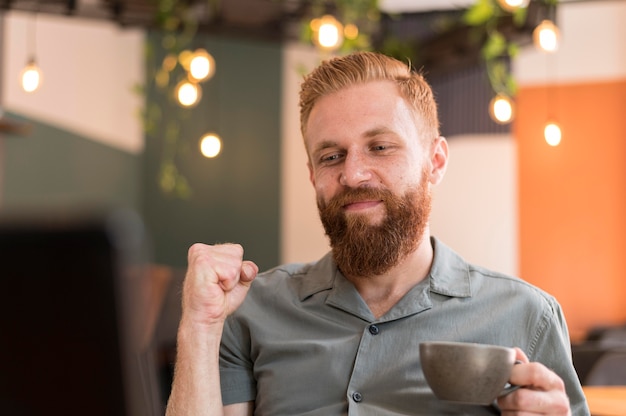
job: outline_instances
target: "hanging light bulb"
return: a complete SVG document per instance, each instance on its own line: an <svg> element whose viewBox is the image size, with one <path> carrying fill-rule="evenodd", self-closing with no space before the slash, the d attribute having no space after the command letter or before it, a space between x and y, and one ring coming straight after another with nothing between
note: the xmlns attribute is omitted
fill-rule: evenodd
<svg viewBox="0 0 626 416"><path fill-rule="evenodd" d="M208 133L201 137L200 142L200 148L202 155L208 158L213 158L217 156L221 151L222 143L220 138L217 134L213 133Z"/></svg>
<svg viewBox="0 0 626 416"><path fill-rule="evenodd" d="M551 146L557 146L560 144L562 137L562 133L559 125L555 122L548 122L544 128L544 137L547 143Z"/></svg>
<svg viewBox="0 0 626 416"><path fill-rule="evenodd" d="M354 40L358 37L359 33L359 31L358 27L354 24L351 23L344 26L344 37L350 40Z"/></svg>
<svg viewBox="0 0 626 416"><path fill-rule="evenodd" d="M505 10L510 12L514 12L518 9L527 7L530 1L531 0L498 0L498 4Z"/></svg>
<svg viewBox="0 0 626 416"><path fill-rule="evenodd" d="M35 91L41 86L42 80L42 73L40 69L36 64L34 58L31 58L27 63L21 73L21 85L24 91L30 93Z"/></svg>
<svg viewBox="0 0 626 416"><path fill-rule="evenodd" d="M339 48L343 42L343 26L336 18L331 15L326 15L321 18L312 20L310 25L313 31L313 42L319 47L324 50L333 51Z"/></svg>
<svg viewBox="0 0 626 416"><path fill-rule="evenodd" d="M162 69L168 72L170 72L174 70L178 62L178 60L175 54L171 53L166 56L165 57L162 62Z"/></svg>
<svg viewBox="0 0 626 416"><path fill-rule="evenodd" d="M194 55L194 53L190 50L185 50L181 51L178 55L178 61L183 68L187 71L189 71L191 61Z"/></svg>
<svg viewBox="0 0 626 416"><path fill-rule="evenodd" d="M500 93L494 96L490 102L489 109L490 116L496 123L503 124L508 124L513 120L514 116L514 104L511 98L504 94Z"/></svg>
<svg viewBox="0 0 626 416"><path fill-rule="evenodd" d="M557 51L559 46L560 32L557 26L550 20L545 19L533 30L533 41L535 46L539 49L545 52L553 52Z"/></svg>
<svg viewBox="0 0 626 416"><path fill-rule="evenodd" d="M27 47L30 57L27 62L20 75L20 83L23 90L28 93L34 92L39 89L42 83L42 72L36 63L35 55L36 49L36 20L37 14L35 13L31 22L32 26L32 30L29 30L27 34Z"/></svg>
<svg viewBox="0 0 626 416"><path fill-rule="evenodd" d="M202 93L201 87L197 84L194 83L187 80L182 80L176 87L175 91L176 97L180 105L184 107L193 107L200 101Z"/></svg>
<svg viewBox="0 0 626 416"><path fill-rule="evenodd" d="M215 61L212 55L210 55L205 49L197 49L193 55L189 62L189 75L195 82L202 82L208 80L214 75L215 69Z"/></svg>

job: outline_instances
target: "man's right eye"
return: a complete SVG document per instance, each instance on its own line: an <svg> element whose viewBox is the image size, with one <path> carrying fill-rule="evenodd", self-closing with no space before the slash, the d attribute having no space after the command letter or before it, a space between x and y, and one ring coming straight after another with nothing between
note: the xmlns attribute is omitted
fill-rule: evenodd
<svg viewBox="0 0 626 416"><path fill-rule="evenodd" d="M337 160L341 157L341 154L339 153L331 153L333 154L323 155L320 159L321 163L324 163L333 162Z"/></svg>

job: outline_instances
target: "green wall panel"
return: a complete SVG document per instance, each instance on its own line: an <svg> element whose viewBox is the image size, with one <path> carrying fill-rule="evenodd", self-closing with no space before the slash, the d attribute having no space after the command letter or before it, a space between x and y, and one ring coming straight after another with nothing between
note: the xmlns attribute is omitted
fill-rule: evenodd
<svg viewBox="0 0 626 416"><path fill-rule="evenodd" d="M256 261L262 269L273 267L279 260L280 194L280 167L281 49L280 44L220 39L199 36L194 47L205 47L215 58L218 67L214 78L203 84L203 99L195 109L183 110L152 91L148 91L149 100L158 100L164 116L154 135L146 138L144 155L133 155L43 123L9 114L14 118L31 122L34 126L32 134L25 138L5 136L1 140L0 162L3 175L1 205L3 210L30 209L45 211L52 208L82 209L87 208L129 207L141 212L152 240L153 262L178 267L186 267L187 248L195 242L215 243L236 241L244 246L247 258ZM165 193L159 185L159 171L162 166L166 129L173 119L178 129L175 164L187 179L192 192L188 198L181 198ZM198 139L207 131L216 131L223 139L223 152L218 158L208 159L199 154ZM155 44L160 44L160 37L151 35Z"/></svg>
<svg viewBox="0 0 626 416"><path fill-rule="evenodd" d="M27 209L44 211L50 208L65 208L70 209L119 207L139 209L140 157L79 136L58 128L33 120L27 120L12 113L11 118L28 122L33 125L32 134L26 137L6 135L1 138L0 163L2 167L2 209L7 210Z"/></svg>
<svg viewBox="0 0 626 416"><path fill-rule="evenodd" d="M281 51L280 44L245 42L199 36L194 47L206 48L215 58L217 69L214 78L202 84L203 98L197 107L182 111L153 89L148 91L148 98L159 103L163 116L156 133L146 139L144 182L143 215L152 234L155 258L158 263L179 267L185 267L188 246L196 242L212 243L237 242L244 246L246 258L253 260L263 269L275 266L279 259L280 179L280 108L281 86ZM159 172L168 140L166 130L176 124L179 133L176 137L176 166L189 182L191 194L187 199L165 193L159 185ZM199 154L199 138L208 131L218 132L223 142L223 151L217 158L208 159ZM150 39L155 46L160 44L160 36L152 34ZM164 52L156 52L156 63L162 58Z"/></svg>

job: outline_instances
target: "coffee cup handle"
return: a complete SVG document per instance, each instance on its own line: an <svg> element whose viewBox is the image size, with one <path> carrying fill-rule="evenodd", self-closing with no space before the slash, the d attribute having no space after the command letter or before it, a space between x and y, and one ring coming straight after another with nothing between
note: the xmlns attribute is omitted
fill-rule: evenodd
<svg viewBox="0 0 626 416"><path fill-rule="evenodd" d="M521 388L523 386L517 385L512 385L510 384L506 386L498 396L498 398L504 397L505 396Z"/></svg>
<svg viewBox="0 0 626 416"><path fill-rule="evenodd" d="M500 394L499 393L498 398L504 397L505 396L517 390L523 386L517 385L507 384ZM522 361L516 360L514 364L516 365L522 363Z"/></svg>

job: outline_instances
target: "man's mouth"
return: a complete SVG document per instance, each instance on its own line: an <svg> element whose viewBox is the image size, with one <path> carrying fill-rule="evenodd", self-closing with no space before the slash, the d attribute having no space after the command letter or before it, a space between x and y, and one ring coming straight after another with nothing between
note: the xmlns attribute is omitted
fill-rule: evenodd
<svg viewBox="0 0 626 416"><path fill-rule="evenodd" d="M384 201L380 200L366 200L364 201L356 201L343 205L343 209L347 212L356 212L365 210L370 209L376 207Z"/></svg>

